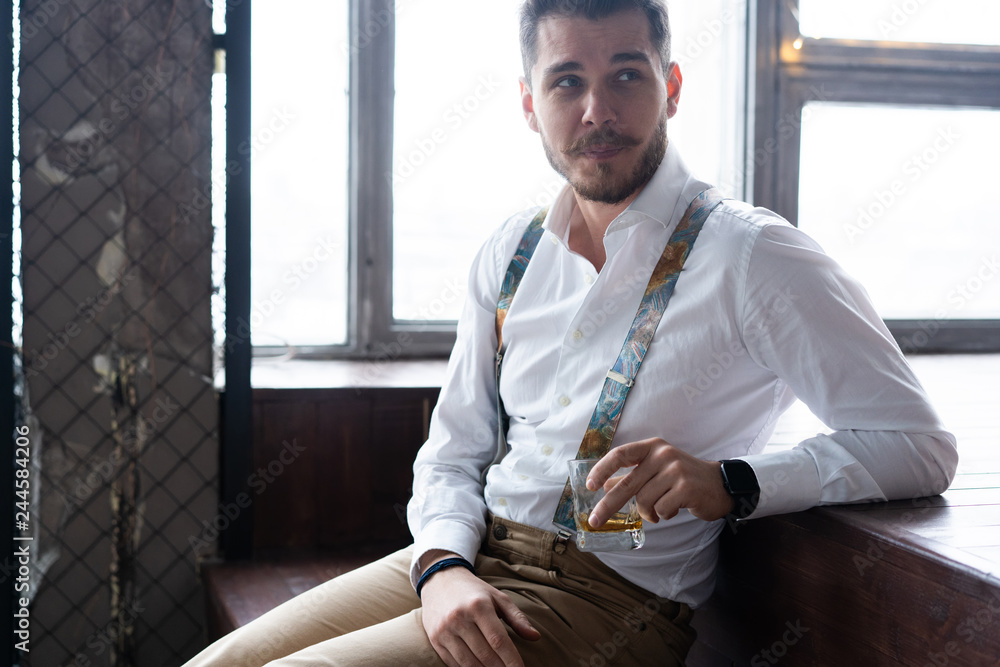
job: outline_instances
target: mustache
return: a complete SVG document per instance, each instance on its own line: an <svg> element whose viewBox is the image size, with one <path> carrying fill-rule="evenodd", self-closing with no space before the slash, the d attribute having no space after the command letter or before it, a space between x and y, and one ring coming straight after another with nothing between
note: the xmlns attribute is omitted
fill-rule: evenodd
<svg viewBox="0 0 1000 667"><path fill-rule="evenodd" d="M580 138L575 141L567 148L565 152L571 154L579 154L595 146L607 146L619 148L624 148L637 146L641 143L639 139L621 134L610 128L604 127Z"/></svg>

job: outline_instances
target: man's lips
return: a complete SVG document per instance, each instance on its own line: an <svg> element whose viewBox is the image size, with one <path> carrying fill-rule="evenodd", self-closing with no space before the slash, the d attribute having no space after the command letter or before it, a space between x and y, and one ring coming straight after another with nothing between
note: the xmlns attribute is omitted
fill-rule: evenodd
<svg viewBox="0 0 1000 667"><path fill-rule="evenodd" d="M618 145L606 145L598 145L590 146L579 151L579 154L589 159L600 160L604 160L612 158L619 154L626 147Z"/></svg>

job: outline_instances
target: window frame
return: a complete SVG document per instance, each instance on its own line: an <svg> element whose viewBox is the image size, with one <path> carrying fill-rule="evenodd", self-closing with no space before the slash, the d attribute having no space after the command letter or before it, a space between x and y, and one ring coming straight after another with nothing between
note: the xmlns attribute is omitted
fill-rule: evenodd
<svg viewBox="0 0 1000 667"><path fill-rule="evenodd" d="M863 41L801 37L795 13L796 0L750 0L747 6L747 60L746 160L742 175L755 204L772 209L797 226L800 132L799 120L804 104L816 101L1000 108L1000 47ZM382 362L396 359L447 357L454 343L456 326L453 321L399 321L393 319L393 195L391 182L383 176L392 172L395 80L395 0L349 0L349 62L348 291L347 342L337 345L295 346L296 359L362 359ZM905 352L1000 351L1000 320L887 320L888 327ZM255 359L287 354L287 347L253 346ZM792 45L801 38L801 50Z"/></svg>
<svg viewBox="0 0 1000 667"><path fill-rule="evenodd" d="M347 341L343 344L294 346L294 357L300 359L359 359L383 362L397 359L447 357L456 340L456 324L450 321L428 322L395 321L392 316L393 258L393 195L391 182L383 176L392 172L393 152L395 77L395 0L348 0L349 111L348 144L348 276ZM254 358L261 359L289 354L289 349L283 346L254 345Z"/></svg>
<svg viewBox="0 0 1000 667"><path fill-rule="evenodd" d="M754 0L752 33L756 62L749 88L754 95L752 126L753 145L748 155L748 171L755 204L771 209L797 226L802 108L810 101L993 108L1000 110L1000 47L988 46L864 41L800 36L796 0ZM1000 319L944 320L895 320L885 321L903 352L939 353L952 352L1000 352ZM795 40L802 40L800 50L794 47Z"/></svg>
<svg viewBox="0 0 1000 667"><path fill-rule="evenodd" d="M348 261L348 293L347 342L339 345L295 346L294 357L300 359L351 359L381 362L407 358L447 358L456 340L456 321L409 321L393 319L393 186L384 175L392 173L393 163L395 76L395 0L348 0L350 60L349 78ZM739 168L750 138L746 118L747 87L742 85L737 96L742 111L735 137L740 158L733 167L734 181L731 185L741 194L749 192L747 176ZM738 76L745 81L750 61L746 57L748 5L738 12L745 31L737 49L742 58ZM254 358L285 357L289 351L285 346L253 346Z"/></svg>

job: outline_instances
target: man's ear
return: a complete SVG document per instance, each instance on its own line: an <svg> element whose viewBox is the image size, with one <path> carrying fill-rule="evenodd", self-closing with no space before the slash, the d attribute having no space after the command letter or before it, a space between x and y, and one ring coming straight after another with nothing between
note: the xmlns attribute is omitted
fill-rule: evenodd
<svg viewBox="0 0 1000 667"><path fill-rule="evenodd" d="M681 93L683 79L678 62L672 62L670 66L670 71L667 80L667 90L668 94L667 109L667 117L671 118L676 114Z"/></svg>
<svg viewBox="0 0 1000 667"><path fill-rule="evenodd" d="M519 81L523 112L528 125L533 131L538 132L538 127L534 109L533 97L528 82L524 77L520 77Z"/></svg>

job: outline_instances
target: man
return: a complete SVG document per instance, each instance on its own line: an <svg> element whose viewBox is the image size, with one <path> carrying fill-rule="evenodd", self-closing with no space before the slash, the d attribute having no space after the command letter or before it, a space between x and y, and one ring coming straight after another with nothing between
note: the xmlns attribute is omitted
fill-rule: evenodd
<svg viewBox="0 0 1000 667"><path fill-rule="evenodd" d="M528 0L522 9L523 109L529 128L539 133L550 162L570 183L546 215L536 248L497 336L497 303L509 265L537 211L515 216L492 236L473 262L468 299L428 440L415 461L414 496L408 509L414 547L318 587L214 645L191 664L366 665L681 664L692 641L689 610L707 600L714 582L716 540L728 515L755 517L833 503L921 496L945 490L958 463L954 438L944 431L920 386L861 288L804 235L768 211L725 200L708 215L665 309L620 417L613 447L590 477L599 486L620 466L637 466L589 520L597 527L633 493L645 522L646 546L630 553L581 554L551 524L567 475L566 461L574 458L658 261L689 207L708 186L692 177L667 141L666 124L677 111L683 80L678 66L670 61L667 13L661 0ZM798 396L834 430L787 451L761 454L778 416ZM507 418L507 454L495 465L497 431L506 420L498 414L497 391ZM498 388L494 363L498 345L504 351Z"/></svg>

